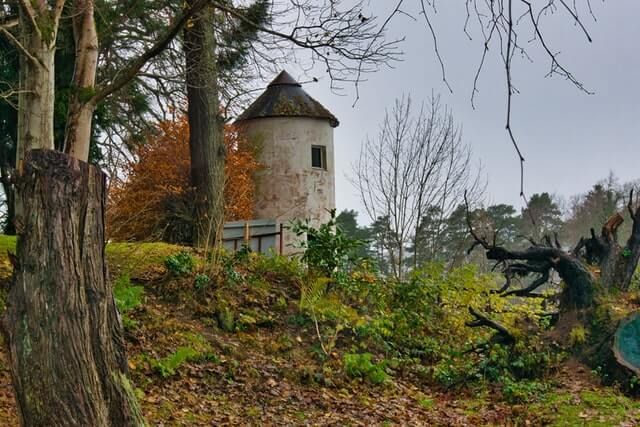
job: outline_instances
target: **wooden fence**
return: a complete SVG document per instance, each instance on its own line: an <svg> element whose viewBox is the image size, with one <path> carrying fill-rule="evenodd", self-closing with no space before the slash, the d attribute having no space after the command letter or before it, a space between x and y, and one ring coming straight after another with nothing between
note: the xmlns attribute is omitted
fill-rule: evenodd
<svg viewBox="0 0 640 427"><path fill-rule="evenodd" d="M277 227L275 221L267 220L255 220L251 221L225 223L222 242L225 248L234 252L238 250L243 246L248 246L254 251L261 253L265 253L270 249L277 250L279 254L283 254L284 250L283 227L281 222Z"/></svg>

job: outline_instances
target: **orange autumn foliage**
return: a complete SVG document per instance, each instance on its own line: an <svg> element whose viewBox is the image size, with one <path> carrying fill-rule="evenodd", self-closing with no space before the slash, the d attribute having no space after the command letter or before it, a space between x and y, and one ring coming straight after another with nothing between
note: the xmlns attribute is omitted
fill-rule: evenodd
<svg viewBox="0 0 640 427"><path fill-rule="evenodd" d="M156 134L147 138L147 143L140 147L135 154L139 161L129 163L126 173L126 179L112 185L107 213L108 234L110 239L121 241L161 240L172 242L188 242L191 238L191 221L193 196L189 178L190 157L189 150L189 128L186 116L174 121L166 121L158 123ZM255 189L253 174L260 166L256 161L253 147L237 128L232 125L227 125L223 134L227 150L224 193L225 205L225 221L251 219L253 212L253 197Z"/></svg>

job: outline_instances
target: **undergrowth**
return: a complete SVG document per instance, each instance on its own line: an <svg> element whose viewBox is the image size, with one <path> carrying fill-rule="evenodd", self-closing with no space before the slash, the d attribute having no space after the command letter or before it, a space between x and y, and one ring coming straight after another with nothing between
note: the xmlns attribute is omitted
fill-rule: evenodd
<svg viewBox="0 0 640 427"><path fill-rule="evenodd" d="M580 418L568 394L557 392L548 378L566 357L563 351L544 342L540 333L547 326L539 315L543 311L540 299L531 299L523 304L515 304L490 292L496 285L494 276L480 273L472 266L449 269L438 263L424 265L400 281L382 276L372 260L355 258L350 252L355 246L341 234L338 242L331 242L332 230L324 229L317 245L305 248L316 253L299 259L272 254L262 255L245 250L233 254L220 250L204 253L162 244L158 249L146 244L151 253L146 256L133 246L107 247L107 256L115 256L114 298L128 330L153 337L131 361L143 392L184 377L195 367L208 367L198 372L208 381L223 380L230 383L248 377L259 377L262 367L243 364L245 348L260 352L270 365L281 359L288 366L277 372L287 380L337 390L349 389L354 383L387 392L399 381L410 381L417 389L489 395L509 405L530 405L531 409L558 414L543 422ZM581 412L598 409L609 423L626 419L618 408L639 409L637 404L612 392L598 401L596 394L580 393ZM199 321L208 333L184 332L179 322L168 324L163 313L154 313L145 301L151 297L166 301ZM469 307L488 314L514 332L516 344L506 345L495 341L492 330L468 327ZM439 404L432 397L421 394L416 403L426 409ZM578 328L570 332L573 344L580 345L587 332ZM322 260L337 250L341 254L339 263ZM238 348L224 344L227 339L242 342ZM140 286L139 274L152 279ZM161 334L172 338L155 342ZM207 379L213 370L217 379ZM143 263L147 271L136 268ZM141 254L138 262L132 254Z"/></svg>
<svg viewBox="0 0 640 427"><path fill-rule="evenodd" d="M482 385L495 388L508 402L519 402L543 394L543 377L563 361L563 352L544 345L536 332L545 327L538 314L542 312L540 298L516 304L489 292L496 287L494 275L481 274L471 265L450 270L435 262L411 272L404 281L382 277L372 260L356 258L353 254L361 242L350 240L333 225L315 229L307 223L297 223L293 229L314 236L306 246L304 254L298 259L275 255L260 255L245 249L233 254L218 249L205 254L195 254L179 251L165 258L162 262L173 277L162 290L161 296L186 303L192 312L220 331L233 334L250 333L256 329L289 330L297 336L281 340L274 348L292 349L291 342L309 342L315 368L302 368L300 376L324 384L334 384L344 381L364 381L382 387L400 377L409 377L445 390ZM493 341L493 332L484 328L470 328L465 324L470 321L469 306L481 312L491 312L492 317L514 331L533 331L520 334L516 345L506 346ZM158 368L167 365L161 372L170 373L172 364L196 357L184 348L173 356L153 363Z"/></svg>

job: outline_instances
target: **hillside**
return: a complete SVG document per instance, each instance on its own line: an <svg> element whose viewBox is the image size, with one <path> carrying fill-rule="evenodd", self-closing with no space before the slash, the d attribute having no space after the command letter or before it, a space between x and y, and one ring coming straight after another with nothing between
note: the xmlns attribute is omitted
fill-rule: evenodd
<svg viewBox="0 0 640 427"><path fill-rule="evenodd" d="M241 254L235 257L216 253L207 257L186 248L157 243L151 244L108 244L107 251L116 298L123 315L130 361L129 365L138 396L150 426L262 425L557 425L630 426L640 424L640 402L599 384L597 376L574 360L558 357L534 380L512 381L502 370L496 382L487 369L481 378L452 377L468 368L465 360L478 363L480 356L463 355L447 360L439 347L432 355L401 356L404 350L397 348L400 323L396 320L394 331L374 330L388 338L381 340L372 332L387 309L381 305L374 310L373 293L348 295L320 279L310 283L299 263L282 258ZM18 425L5 354L0 354L0 418L6 426ZM0 238L0 273L3 283L8 283L11 267L5 253L14 246L13 238ZM360 273L358 284L378 287L377 278ZM419 339L421 330L416 328L402 339ZM434 346L445 342L436 337Z"/></svg>

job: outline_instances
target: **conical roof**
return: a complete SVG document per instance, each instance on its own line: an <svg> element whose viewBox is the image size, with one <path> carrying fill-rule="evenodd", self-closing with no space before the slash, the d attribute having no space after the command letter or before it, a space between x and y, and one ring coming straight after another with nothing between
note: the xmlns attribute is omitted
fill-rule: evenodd
<svg viewBox="0 0 640 427"><path fill-rule="evenodd" d="M266 90L237 118L237 122L247 121L253 119L275 117L303 117L323 119L327 119L332 127L337 127L339 123L338 119L323 106L304 91L301 85L290 74L283 70L268 86Z"/></svg>

